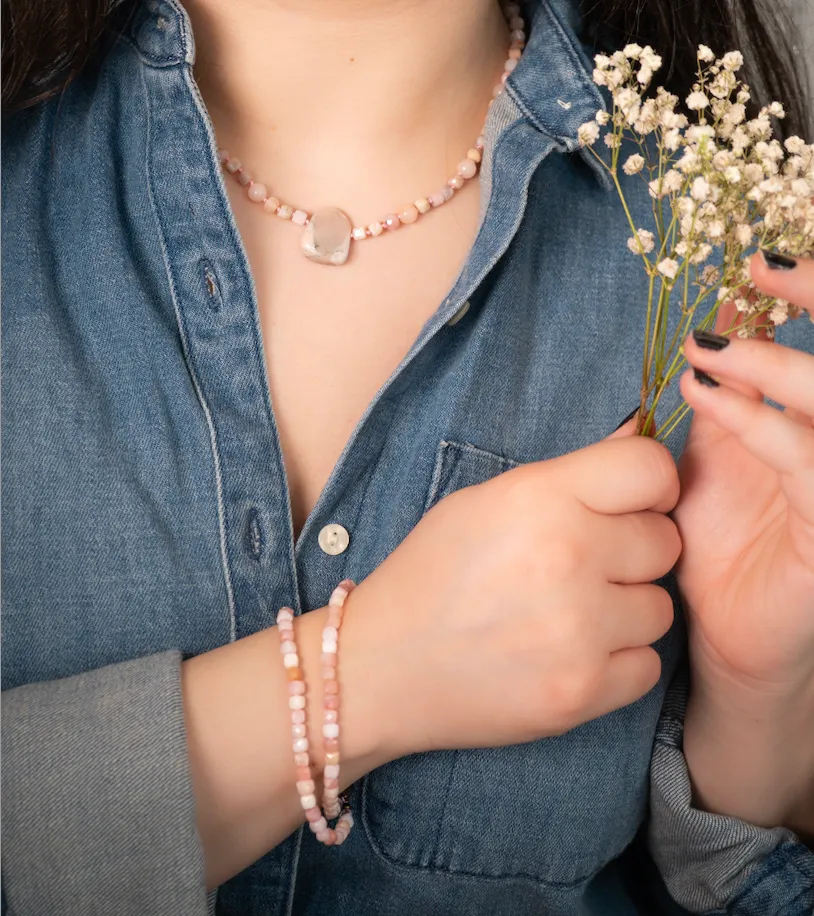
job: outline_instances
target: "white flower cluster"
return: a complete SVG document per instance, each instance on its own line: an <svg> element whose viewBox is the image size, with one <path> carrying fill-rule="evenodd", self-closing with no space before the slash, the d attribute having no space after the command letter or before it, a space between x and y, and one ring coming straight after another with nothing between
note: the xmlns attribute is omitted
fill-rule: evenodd
<svg viewBox="0 0 814 916"><path fill-rule="evenodd" d="M711 49L701 44L697 52L698 78L681 109L678 98L661 87L651 89L651 81L663 62L652 48L632 44L611 55L596 55L593 81L610 92L613 110L598 112L594 120L579 127L578 143L591 149L604 131L611 165L596 150L591 150L610 172L624 201L618 169L647 183L653 203L653 230L631 226L628 248L643 259L650 276L670 288L688 280L703 298L713 292L713 301L733 300L745 319L767 312L772 323L781 324L795 311L784 301L767 298L754 289L745 257L756 245L799 256L814 253L814 146L792 136L783 144L773 136L772 118L784 118L783 106L775 102L747 118L750 89L736 74L743 65L743 55L735 50L718 59ZM740 333L747 337L754 333L754 322L744 321ZM693 124L684 110L694 115Z"/></svg>

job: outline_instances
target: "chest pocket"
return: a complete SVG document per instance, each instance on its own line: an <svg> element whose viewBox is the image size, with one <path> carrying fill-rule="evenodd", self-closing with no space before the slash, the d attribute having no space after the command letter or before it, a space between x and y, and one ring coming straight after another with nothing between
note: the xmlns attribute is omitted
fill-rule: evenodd
<svg viewBox="0 0 814 916"><path fill-rule="evenodd" d="M365 775L362 786L361 815L363 827L374 850L391 865L456 875L470 880L474 877L524 880L563 887L582 883L618 855L631 840L644 816L651 744L663 693L657 688L637 703L560 736L508 747L434 752L405 756ZM439 445L434 473L426 502L426 511L450 492L489 480L521 463L469 444L443 441Z"/></svg>

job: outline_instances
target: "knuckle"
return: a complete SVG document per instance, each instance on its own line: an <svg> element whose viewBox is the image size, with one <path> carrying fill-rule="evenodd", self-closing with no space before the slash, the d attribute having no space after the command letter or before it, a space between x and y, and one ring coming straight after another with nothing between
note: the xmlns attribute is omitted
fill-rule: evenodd
<svg viewBox="0 0 814 916"><path fill-rule="evenodd" d="M674 622L675 612L673 600L671 596L667 590L659 586L653 586L652 601L652 608L657 630L660 637L666 634L671 628Z"/></svg>
<svg viewBox="0 0 814 916"><path fill-rule="evenodd" d="M584 571L585 563L584 551L581 545L572 537L563 535L556 538L546 540L540 551L537 561L537 574L548 582L555 580L572 580Z"/></svg>
<svg viewBox="0 0 814 916"><path fill-rule="evenodd" d="M595 667L583 665L561 673L549 690L551 701L557 719L563 726L571 727L584 721L586 712L589 708L597 692L600 679L599 670Z"/></svg>
<svg viewBox="0 0 814 916"><path fill-rule="evenodd" d="M639 687L642 696L647 693L657 685L661 677L662 667L662 662L658 652L651 647L647 647L642 650Z"/></svg>

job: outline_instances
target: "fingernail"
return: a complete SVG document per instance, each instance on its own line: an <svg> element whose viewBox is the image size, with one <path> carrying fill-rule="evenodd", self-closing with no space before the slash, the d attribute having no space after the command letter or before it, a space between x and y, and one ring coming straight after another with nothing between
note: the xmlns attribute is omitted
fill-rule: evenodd
<svg viewBox="0 0 814 916"><path fill-rule="evenodd" d="M693 337L697 345L702 348L714 351L720 351L730 344L729 338L704 330L696 329L692 331Z"/></svg>
<svg viewBox="0 0 814 916"><path fill-rule="evenodd" d="M694 369L694 377L696 381L705 386L712 388L716 388L720 386L719 382L715 380L712 376L700 369Z"/></svg>
<svg viewBox="0 0 814 916"><path fill-rule="evenodd" d="M761 253L767 265L770 269L787 271L793 269L797 266L797 262L794 258L774 252L761 249Z"/></svg>
<svg viewBox="0 0 814 916"><path fill-rule="evenodd" d="M613 432L615 432L631 420L636 415L640 408L640 405L637 405L616 427Z"/></svg>

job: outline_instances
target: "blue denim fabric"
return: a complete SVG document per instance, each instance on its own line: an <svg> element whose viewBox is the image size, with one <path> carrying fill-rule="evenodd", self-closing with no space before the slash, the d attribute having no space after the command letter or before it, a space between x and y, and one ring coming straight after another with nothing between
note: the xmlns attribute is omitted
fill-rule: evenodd
<svg viewBox="0 0 814 916"><path fill-rule="evenodd" d="M86 73L61 99L14 117L4 130L3 489L3 689L48 681L172 650L191 656L274 625L276 609L288 603L298 614L323 605L340 578L365 579L438 499L524 463L566 454L607 435L637 402L645 276L625 247L628 223L601 167L576 147L576 129L602 106L568 0L536 0L529 47L489 118L480 230L457 281L359 422L296 543L293 538L286 479L269 391L253 282L220 173L212 127L192 76L194 46L188 20L175 0L150 0L97 70ZM634 916L636 908L617 865L647 817L651 754L667 687L685 651L681 615L658 647L664 663L660 684L638 702L558 737L505 748L430 753L405 757L366 775L351 790L357 825L344 846L327 850L301 829L218 891L221 915L441 916ZM810 853L785 832L758 858L745 850L724 904L740 916L807 916L813 896ZM351 533L348 551L331 557L319 548L316 535L326 523L340 523ZM812 351L812 325L804 320L781 329L780 340ZM651 205L634 178L628 190L635 216L644 226ZM699 912L720 910L719 903L689 894L683 900ZM704 826L686 840L704 849ZM467 301L471 306L461 321L448 323ZM126 789L127 769L110 774Z"/></svg>

